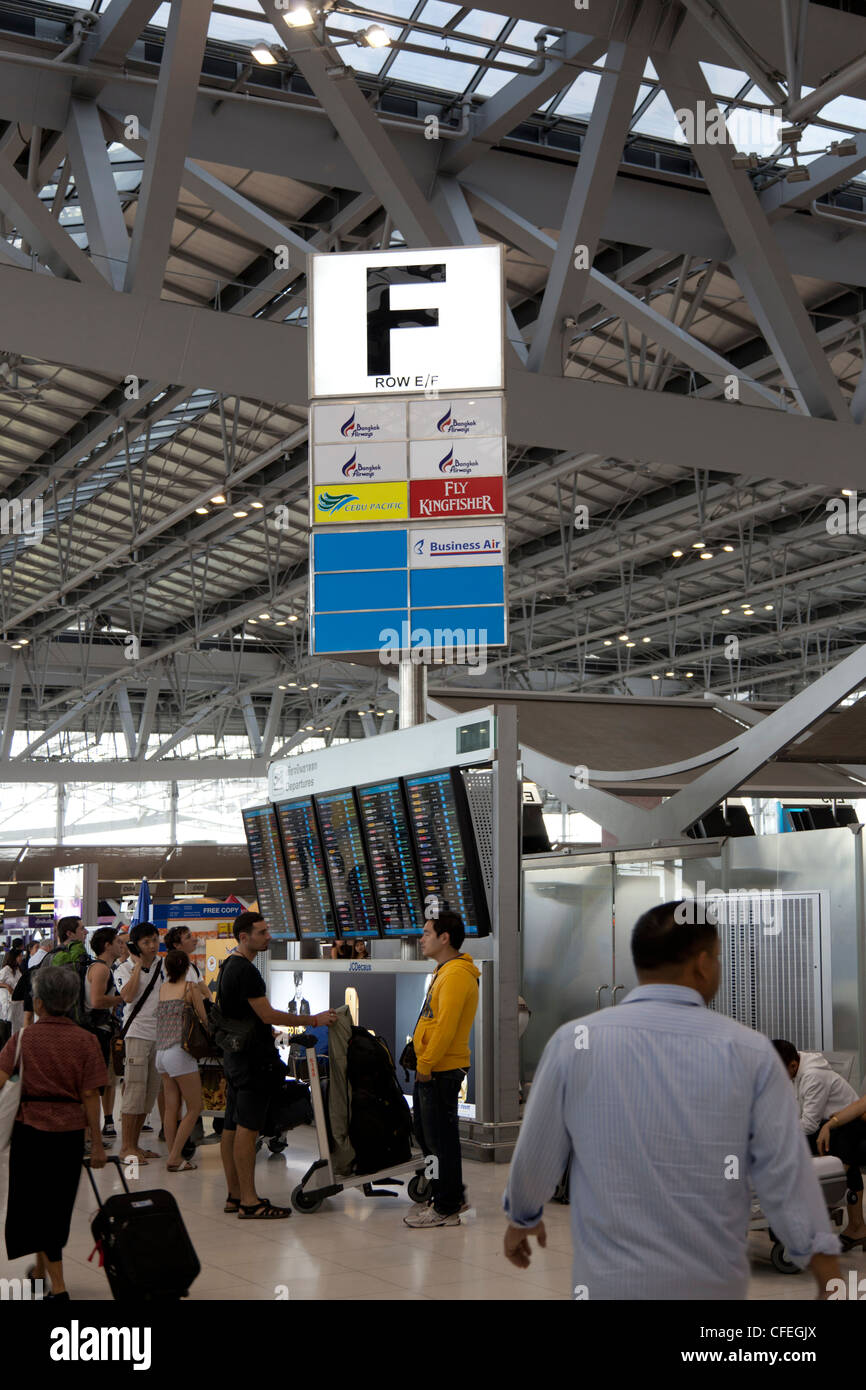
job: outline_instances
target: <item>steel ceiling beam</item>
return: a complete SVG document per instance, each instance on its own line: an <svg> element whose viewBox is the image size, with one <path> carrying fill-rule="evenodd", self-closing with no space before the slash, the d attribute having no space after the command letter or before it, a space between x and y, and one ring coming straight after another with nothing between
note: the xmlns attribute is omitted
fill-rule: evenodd
<svg viewBox="0 0 866 1390"><path fill-rule="evenodd" d="M184 0L171 6L160 68L150 139L141 182L124 289L137 295L159 298L171 245L171 237L211 13L211 0Z"/></svg>
<svg viewBox="0 0 866 1390"><path fill-rule="evenodd" d="M726 225L737 254L727 261L735 278L744 291L763 334L803 406L811 415L844 421L851 416L795 286L781 256L777 242L745 170L734 168L731 143L710 143L703 125L716 112L719 121L724 121L697 62L687 64L670 54L657 54L655 66L674 109L691 112L697 138L691 152L701 168L717 208ZM697 100L704 102L704 114L696 107Z"/></svg>
<svg viewBox="0 0 866 1390"><path fill-rule="evenodd" d="M101 126L98 110L92 101L73 98L70 104L69 117L65 132L78 196L82 208L92 264L117 291L123 288L129 252L130 241Z"/></svg>
<svg viewBox="0 0 866 1390"><path fill-rule="evenodd" d="M604 210L612 193L646 61L645 47L617 42L611 44L593 107L592 114L561 225L561 230L545 289L528 356L529 370L560 375L563 369L563 323L566 312L577 320L601 236Z"/></svg>
<svg viewBox="0 0 866 1390"><path fill-rule="evenodd" d="M78 56L78 63L88 65L95 61L108 65L121 65L132 46L144 30L159 7L155 0L110 0L92 32L86 37Z"/></svg>
<svg viewBox="0 0 866 1390"><path fill-rule="evenodd" d="M584 67L591 67L605 52L606 40L596 37L567 33L546 51L542 73L515 76L498 92L487 99L479 111L471 116L469 134L455 141L443 142L439 167L441 173L457 175L539 109L553 94L574 81Z"/></svg>
<svg viewBox="0 0 866 1390"><path fill-rule="evenodd" d="M58 278L73 276L85 287L105 284L102 277L91 261L53 217L50 211L27 182L7 160L0 158L0 209L44 264L51 269Z"/></svg>

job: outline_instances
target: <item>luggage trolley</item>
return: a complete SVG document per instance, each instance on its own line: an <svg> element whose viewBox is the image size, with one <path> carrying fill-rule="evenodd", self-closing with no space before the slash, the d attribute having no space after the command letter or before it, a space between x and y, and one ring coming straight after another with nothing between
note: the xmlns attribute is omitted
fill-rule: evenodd
<svg viewBox="0 0 866 1390"><path fill-rule="evenodd" d="M314 1045L305 1048L319 1157L310 1167L291 1195L292 1206L300 1213L310 1214L318 1211L326 1197L334 1196L348 1188L361 1188L366 1196L397 1196L396 1192L388 1190L389 1185L403 1186L403 1179L396 1174L413 1174L407 1185L407 1194L416 1203L426 1203L430 1185L425 1173L424 1156L417 1153L401 1164L371 1173L356 1175L336 1175L331 1156L316 1050ZM386 1189L376 1191L377 1185Z"/></svg>
<svg viewBox="0 0 866 1390"><path fill-rule="evenodd" d="M832 1222L836 1225L841 1225L846 1203L847 1180L844 1166L839 1158L833 1156L813 1157L814 1170ZM754 1192L749 1227L750 1231L766 1230L771 1241L770 1260L777 1271L784 1274L797 1274L803 1271L787 1257L787 1251L772 1229L768 1220L761 1210Z"/></svg>

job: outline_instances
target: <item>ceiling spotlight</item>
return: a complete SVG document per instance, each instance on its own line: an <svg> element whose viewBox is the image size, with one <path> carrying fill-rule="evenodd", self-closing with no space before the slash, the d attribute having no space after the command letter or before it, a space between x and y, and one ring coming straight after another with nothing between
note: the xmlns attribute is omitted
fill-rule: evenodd
<svg viewBox="0 0 866 1390"><path fill-rule="evenodd" d="M668 677L673 677L675 676L675 672L671 670L665 672L665 676Z"/></svg>
<svg viewBox="0 0 866 1390"><path fill-rule="evenodd" d="M692 678L694 674L692 671L688 671L684 674L686 678Z"/></svg>
<svg viewBox="0 0 866 1390"><path fill-rule="evenodd" d="M251 46L250 53L255 62L262 66L274 66L283 62L289 56L286 50L277 44L270 44L260 41Z"/></svg>
<svg viewBox="0 0 866 1390"><path fill-rule="evenodd" d="M641 639L643 643L650 643L652 639L648 636L645 636Z"/></svg>
<svg viewBox="0 0 866 1390"><path fill-rule="evenodd" d="M748 602L741 602L739 605L741 609L749 609L752 605Z"/></svg>
<svg viewBox="0 0 866 1390"><path fill-rule="evenodd" d="M296 3L292 4L284 17L287 25L294 28L311 27L315 22L317 10L301 0Z"/></svg>
<svg viewBox="0 0 866 1390"><path fill-rule="evenodd" d="M657 674L653 674L650 678L654 681L658 681L661 677Z"/></svg>
<svg viewBox="0 0 866 1390"><path fill-rule="evenodd" d="M11 644L11 649L16 651L21 649L21 642L16 642Z"/></svg>
<svg viewBox="0 0 866 1390"><path fill-rule="evenodd" d="M774 606L772 603L768 603L770 604L765 604L764 607L765 611L769 611L773 610Z"/></svg>
<svg viewBox="0 0 866 1390"><path fill-rule="evenodd" d="M703 560L709 560L713 558L713 552L707 551L706 550L701 552L700 558Z"/></svg>
<svg viewBox="0 0 866 1390"><path fill-rule="evenodd" d="M257 619L253 618L251 618L247 620L249 625L257 625Z"/></svg>
<svg viewBox="0 0 866 1390"><path fill-rule="evenodd" d="M310 688L313 689L317 689L319 688L319 684L315 682L311 682L310 684Z"/></svg>
<svg viewBox="0 0 866 1390"><path fill-rule="evenodd" d="M290 681L287 683L289 687L297 687L297 681Z"/></svg>
<svg viewBox="0 0 866 1390"><path fill-rule="evenodd" d="M623 641L627 641L628 639L628 634L621 634L618 640Z"/></svg>
<svg viewBox="0 0 866 1390"><path fill-rule="evenodd" d="M675 558L679 558L683 556L684 552L680 549L676 549L672 551L672 556Z"/></svg>
<svg viewBox="0 0 866 1390"><path fill-rule="evenodd" d="M286 690L288 687L284 684L280 684L278 687L279 690Z"/></svg>
<svg viewBox="0 0 866 1390"><path fill-rule="evenodd" d="M754 616L754 610L750 608L743 610L743 616Z"/></svg>
<svg viewBox="0 0 866 1390"><path fill-rule="evenodd" d="M300 687L302 691L306 691L310 688L309 687L308 685L301 685L301 687Z"/></svg>
<svg viewBox="0 0 866 1390"><path fill-rule="evenodd" d="M291 622L296 622L299 620L297 615L291 613L288 618L288 622L293 623Z"/></svg>
<svg viewBox="0 0 866 1390"><path fill-rule="evenodd" d="M721 611L722 615L729 615L731 611L730 608L723 608Z"/></svg>
<svg viewBox="0 0 866 1390"><path fill-rule="evenodd" d="M233 517L240 519L247 517L248 514L246 510L240 509L233 512Z"/></svg>
<svg viewBox="0 0 866 1390"><path fill-rule="evenodd" d="M313 725L308 725L304 727L306 731L313 731L314 727Z"/></svg>
<svg viewBox="0 0 866 1390"><path fill-rule="evenodd" d="M691 548L701 550L705 548L706 544L704 541L698 541L693 543Z"/></svg>
<svg viewBox="0 0 866 1390"><path fill-rule="evenodd" d="M637 644L633 641L629 641L627 642L626 643L626 647L628 648L632 648Z"/></svg>
<svg viewBox="0 0 866 1390"><path fill-rule="evenodd" d="M394 714L394 710L392 706L391 708L387 708L385 712L387 714Z"/></svg>
<svg viewBox="0 0 866 1390"><path fill-rule="evenodd" d="M258 615L259 619L264 620L269 620L271 615L267 612L263 612Z"/></svg>
<svg viewBox="0 0 866 1390"><path fill-rule="evenodd" d="M250 504L252 509L264 509L264 504L259 501L255 501Z"/></svg>
<svg viewBox="0 0 866 1390"><path fill-rule="evenodd" d="M358 34L355 41L360 46L366 46L377 50L391 45L391 38L381 25L374 24L369 26Z"/></svg>
<svg viewBox="0 0 866 1390"><path fill-rule="evenodd" d="M283 626L287 625L286 620L277 620L275 624L277 626Z"/></svg>
<svg viewBox="0 0 866 1390"><path fill-rule="evenodd" d="M209 515L209 508L202 506L195 508L196 513L200 515Z"/></svg>
<svg viewBox="0 0 866 1390"><path fill-rule="evenodd" d="M841 492L843 496L848 497L854 495L853 490L849 489L842 489Z"/></svg>
<svg viewBox="0 0 866 1390"><path fill-rule="evenodd" d="M226 503L226 499L225 495L221 493L217 493L209 499L213 505L223 505Z"/></svg>
<svg viewBox="0 0 866 1390"><path fill-rule="evenodd" d="M384 717L384 711L376 711L376 717Z"/></svg>
<svg viewBox="0 0 866 1390"><path fill-rule="evenodd" d="M731 545L724 545L722 548L725 553L733 553L735 548Z"/></svg>

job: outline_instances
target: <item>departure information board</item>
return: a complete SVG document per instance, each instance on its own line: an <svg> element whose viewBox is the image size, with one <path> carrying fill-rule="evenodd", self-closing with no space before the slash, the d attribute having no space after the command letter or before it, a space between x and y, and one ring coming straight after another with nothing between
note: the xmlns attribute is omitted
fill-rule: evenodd
<svg viewBox="0 0 866 1390"><path fill-rule="evenodd" d="M394 780L358 788L358 801L362 825L368 850L374 891L385 936L420 935L423 930L423 909L418 878L400 781Z"/></svg>
<svg viewBox="0 0 866 1390"><path fill-rule="evenodd" d="M259 910L265 918L274 939L296 939L297 933L290 899L287 875L274 806L268 805L244 810L242 815Z"/></svg>
<svg viewBox="0 0 866 1390"><path fill-rule="evenodd" d="M332 906L312 798L307 797L279 804L276 809L282 838L296 920L301 938L332 939L336 934L334 910Z"/></svg>
<svg viewBox="0 0 866 1390"><path fill-rule="evenodd" d="M336 911L338 928L341 936L379 937L378 917L366 859L358 814L352 789L337 792L316 796L315 800L326 864Z"/></svg>
<svg viewBox="0 0 866 1390"><path fill-rule="evenodd" d="M458 772L448 770L405 779L410 822L417 849L423 898L435 897L440 912L454 911L462 918L467 935L487 934L489 927L487 908L465 791Z"/></svg>

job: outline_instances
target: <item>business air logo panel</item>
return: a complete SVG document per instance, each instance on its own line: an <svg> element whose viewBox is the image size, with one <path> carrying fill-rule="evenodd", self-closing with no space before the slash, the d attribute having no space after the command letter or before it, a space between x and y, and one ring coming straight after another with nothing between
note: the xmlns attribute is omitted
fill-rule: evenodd
<svg viewBox="0 0 866 1390"><path fill-rule="evenodd" d="M384 522L408 519L407 483L375 482L357 484L327 484L313 488L313 523L317 525L328 524L344 524L348 522Z"/></svg>
<svg viewBox="0 0 866 1390"><path fill-rule="evenodd" d="M484 565L503 566L506 551L504 524L485 526L440 526L421 528L412 527L409 533L409 561L411 569L464 567Z"/></svg>
<svg viewBox="0 0 866 1390"><path fill-rule="evenodd" d="M312 464L314 485L351 482L358 483L405 482L407 474L406 442L369 443L351 442L342 444L325 444L314 446Z"/></svg>

